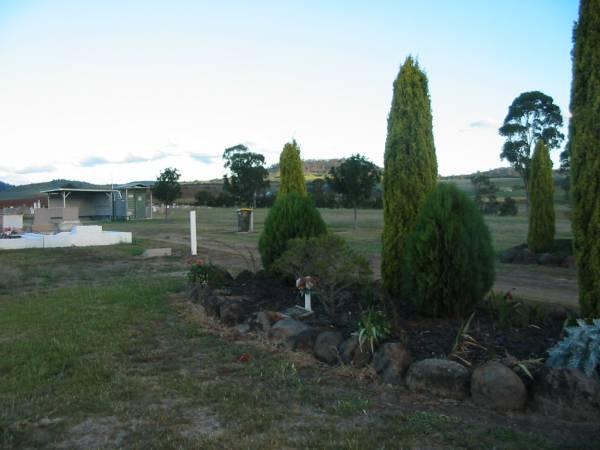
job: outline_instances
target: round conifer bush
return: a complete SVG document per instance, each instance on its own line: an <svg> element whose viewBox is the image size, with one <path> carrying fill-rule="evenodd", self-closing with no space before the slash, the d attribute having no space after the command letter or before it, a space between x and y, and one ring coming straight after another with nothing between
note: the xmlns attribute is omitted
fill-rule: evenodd
<svg viewBox="0 0 600 450"><path fill-rule="evenodd" d="M425 205L418 218L415 229L408 238L405 256L404 286L405 295L413 301L423 313L436 316L463 317L471 312L492 286L494 278L494 253L491 243L490 234L482 215L473 201L453 184L440 183L427 199Z"/></svg>
<svg viewBox="0 0 600 450"><path fill-rule="evenodd" d="M259 240L259 250L264 268L268 270L272 265L284 252L287 248L287 243L292 239L314 237L326 233L326 225L310 197L294 192L278 196L265 221L264 228Z"/></svg>

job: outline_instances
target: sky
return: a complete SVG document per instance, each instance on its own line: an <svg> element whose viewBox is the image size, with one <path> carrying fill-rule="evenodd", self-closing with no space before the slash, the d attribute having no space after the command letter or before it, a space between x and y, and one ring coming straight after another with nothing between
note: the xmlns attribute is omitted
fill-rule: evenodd
<svg viewBox="0 0 600 450"><path fill-rule="evenodd" d="M177 167L186 181L220 178L224 172L221 156L225 148L241 143L265 156L268 164L276 163L285 142L297 139L304 159L347 157L358 152L382 166L393 82L405 57L413 55L428 75L439 173L443 175L460 174L509 165L499 157L503 141L497 131L513 99L522 92L539 90L553 97L567 121L571 74L571 35L578 8L577 0L504 0L500 2L475 0L381 1L201 1L104 0L100 1L0 0L0 180L14 184L71 178L96 183L115 183L154 179L164 167ZM559 149L552 153L557 167Z"/></svg>

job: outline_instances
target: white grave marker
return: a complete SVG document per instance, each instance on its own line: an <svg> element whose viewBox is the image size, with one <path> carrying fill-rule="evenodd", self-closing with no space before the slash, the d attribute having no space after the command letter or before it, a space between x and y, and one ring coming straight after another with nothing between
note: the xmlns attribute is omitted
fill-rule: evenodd
<svg viewBox="0 0 600 450"><path fill-rule="evenodd" d="M191 255L196 257L197 253L197 248L196 225L196 211L190 211L190 237Z"/></svg>

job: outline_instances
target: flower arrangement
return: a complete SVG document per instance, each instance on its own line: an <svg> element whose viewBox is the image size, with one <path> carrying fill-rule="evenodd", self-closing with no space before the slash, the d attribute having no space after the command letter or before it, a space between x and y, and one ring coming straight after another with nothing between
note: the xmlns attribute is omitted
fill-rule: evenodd
<svg viewBox="0 0 600 450"><path fill-rule="evenodd" d="M198 284L203 287L208 285L208 280L209 270L203 259L192 259L187 262L191 265L188 274L188 278L191 284Z"/></svg>
<svg viewBox="0 0 600 450"><path fill-rule="evenodd" d="M316 277L306 276L305 277L301 277L296 280L296 287L300 292L302 294L311 294L316 286L318 281Z"/></svg>

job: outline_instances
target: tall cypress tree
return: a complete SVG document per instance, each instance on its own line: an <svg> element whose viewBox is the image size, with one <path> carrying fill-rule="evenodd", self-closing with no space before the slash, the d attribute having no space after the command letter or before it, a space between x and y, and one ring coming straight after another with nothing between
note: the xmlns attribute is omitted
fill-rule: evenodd
<svg viewBox="0 0 600 450"><path fill-rule="evenodd" d="M573 78L570 107L571 111L570 138L574 247L578 268L579 294L581 316L600 317L600 44L600 0L581 0L578 20L574 33L573 68Z"/></svg>
<svg viewBox="0 0 600 450"><path fill-rule="evenodd" d="M554 189L554 184L552 172L552 162L550 158L549 151L544 141L540 139L537 143L532 158L529 186L530 202L529 226L528 231L528 247L532 252L537 253L551 251L553 243L555 232Z"/></svg>
<svg viewBox="0 0 600 450"><path fill-rule="evenodd" d="M388 121L388 127L385 150L383 182L384 221L381 271L385 289L392 296L400 295L402 286L401 280L406 240L409 233L413 230L419 213L428 194L435 188L437 181L437 164L432 129L432 118L427 77L410 55L401 67L393 86L393 96Z"/></svg>
<svg viewBox="0 0 600 450"><path fill-rule="evenodd" d="M307 191L304 178L303 165L300 156L300 149L296 141L294 140L285 144L282 152L280 155L280 183L279 194L286 194L291 192L295 192L301 195L307 195Z"/></svg>

